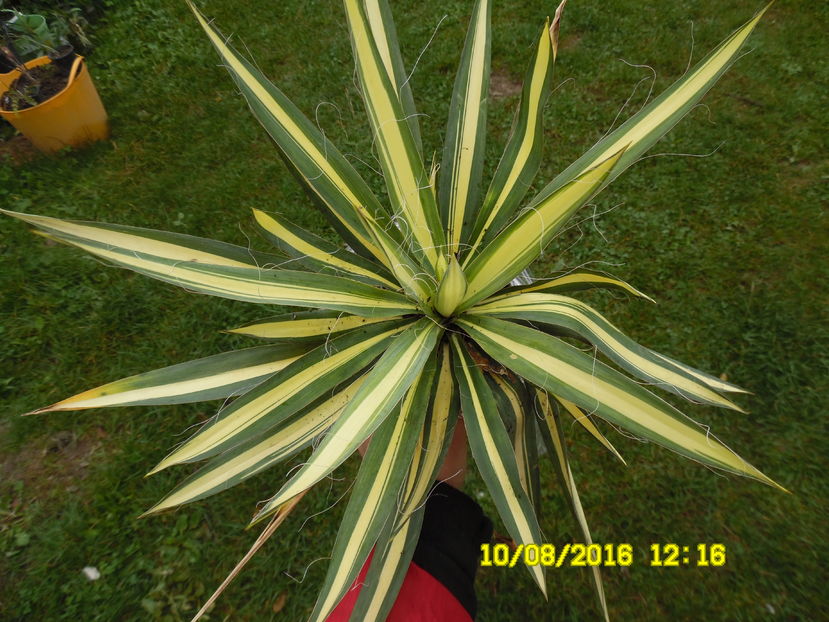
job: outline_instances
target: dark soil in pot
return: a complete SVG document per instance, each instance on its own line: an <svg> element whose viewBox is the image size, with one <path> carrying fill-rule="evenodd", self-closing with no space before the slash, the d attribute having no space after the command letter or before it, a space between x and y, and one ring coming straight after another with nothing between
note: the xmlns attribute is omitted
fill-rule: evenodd
<svg viewBox="0 0 829 622"><path fill-rule="evenodd" d="M68 81L68 76L54 64L50 63L29 69L15 80L0 100L0 108L5 111L19 111L32 107L49 99L64 89Z"/></svg>

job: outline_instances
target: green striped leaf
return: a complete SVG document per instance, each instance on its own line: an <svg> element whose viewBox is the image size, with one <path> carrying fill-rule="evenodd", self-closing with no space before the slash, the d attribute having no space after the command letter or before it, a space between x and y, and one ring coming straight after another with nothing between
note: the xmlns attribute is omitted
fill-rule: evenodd
<svg viewBox="0 0 829 622"><path fill-rule="evenodd" d="M465 219L473 216L480 200L480 186L485 148L487 103L489 86L491 34L490 23L491 4L489 0L477 0L471 18L454 86L446 132L438 194L444 228L447 232L449 252L456 255L459 251Z"/></svg>
<svg viewBox="0 0 829 622"><path fill-rule="evenodd" d="M365 11L375 43L390 82L395 88L416 146L420 153L422 150L417 111L414 102L410 85L400 51L392 13L387 0L364 0Z"/></svg>
<svg viewBox="0 0 829 622"><path fill-rule="evenodd" d="M283 270L262 270L250 268L235 268L189 263L178 264L149 260L138 254L133 258L107 251L107 258L126 265L149 276L198 292L231 299L264 304L275 304L330 309L367 317L387 317L415 312L417 308L409 299L400 294L341 277L312 273ZM94 253L103 256L102 252Z"/></svg>
<svg viewBox="0 0 829 622"><path fill-rule="evenodd" d="M481 244L492 239L515 212L535 177L541 162L543 133L543 109L552 89L554 59L548 22L546 22L537 38L534 53L526 72L519 106L508 141L469 236L470 243L465 256L467 260L471 259Z"/></svg>
<svg viewBox="0 0 829 622"><path fill-rule="evenodd" d="M441 346L439 368L436 379L433 384L430 405L409 465L406 481L399 497L397 514L385 524L376 544L372 559L350 619L355 622L381 622L385 620L394 603L407 571L415 549L420 531L426 498L437 476L452 438L458 411L457 397L452 376L450 355L448 345Z"/></svg>
<svg viewBox="0 0 829 622"><path fill-rule="evenodd" d="M347 160L310 120L298 108L251 63L244 59L199 12L191 2L187 0L190 7L248 103L253 113L278 146L307 189L311 191L327 209L324 211L350 246L362 254L372 256L385 265L386 257L373 243L357 208L362 205L378 218L383 217L383 209L366 184Z"/></svg>
<svg viewBox="0 0 829 622"><path fill-rule="evenodd" d="M314 439L329 428L366 378L362 376L324 402L285 420L264 436L251 439L217 456L183 482L144 514L147 515L205 498L226 490L247 479L288 458L311 444Z"/></svg>
<svg viewBox="0 0 829 622"><path fill-rule="evenodd" d="M627 464L620 454L593 422L591 414L580 408L576 404L556 395L552 396L562 409L570 415L596 439L624 464Z"/></svg>
<svg viewBox="0 0 829 622"><path fill-rule="evenodd" d="M283 314L225 331L229 333L269 339L288 341L318 343L347 331L364 326L400 318L369 318L358 316L348 315L342 312L322 310L315 310Z"/></svg>
<svg viewBox="0 0 829 622"><path fill-rule="evenodd" d="M498 291L532 263L551 240L558 226L593 195L620 157L620 151L565 186L532 209L523 211L491 242L472 260L465 271L468 283L466 298L461 306L462 310Z"/></svg>
<svg viewBox="0 0 829 622"><path fill-rule="evenodd" d="M597 347L599 351L630 373L653 384L657 387L677 394L690 400L733 409L743 412L741 408L729 400L721 396L689 374L640 345L625 335L591 307L575 299L559 295L533 292L507 295L493 301L488 301L471 309L468 314L517 319L550 324L586 340Z"/></svg>
<svg viewBox="0 0 829 622"><path fill-rule="evenodd" d="M768 8L769 4L747 23L729 37L688 72L631 118L601 140L557 176L533 198L529 207L536 207L542 204L559 189L612 155L624 149L618 164L602 182L599 190L612 182L615 178L636 161L691 110L729 67L741 49L744 43Z"/></svg>
<svg viewBox="0 0 829 622"><path fill-rule="evenodd" d="M754 478L776 487L780 486L697 426L671 406L620 373L560 340L541 332L506 321L482 316L468 316L458 320L458 324L495 360L539 387L561 396L642 438L656 442L683 455L713 467Z"/></svg>
<svg viewBox="0 0 829 622"><path fill-rule="evenodd" d="M253 213L256 221L268 240L285 253L297 258L301 263L318 272L332 271L336 273L345 272L360 280L365 280L395 290L399 289L399 285L388 278L386 270L378 266L371 261L328 242L322 238L304 230L278 216L269 214L254 208Z"/></svg>
<svg viewBox="0 0 829 622"><path fill-rule="evenodd" d="M332 309L369 317L392 316L414 311L417 307L401 294L340 277L303 272L262 268L251 262L243 264L235 259L201 251L193 247L198 238L188 239L189 246L178 247L167 241L160 241L154 231L148 238L142 238L138 230L133 229L131 235L125 237L121 232L113 232L110 226L98 226L93 223L79 223L17 213L8 213L44 230L54 237L122 267L201 293L255 303L279 304ZM217 264L209 264L216 257Z"/></svg>
<svg viewBox="0 0 829 622"><path fill-rule="evenodd" d="M385 525L393 522L397 508L397 497L408 471L423 424L431 393L431 386L435 373L434 353L408 391L399 408L380 425L372 437L355 482L334 546L328 571L310 619L319 621L325 620L355 579Z"/></svg>
<svg viewBox="0 0 829 622"><path fill-rule="evenodd" d="M537 391L537 396L543 415L543 424L540 420L538 425L541 430L541 435L547 447L550 457L574 518L581 532L585 545L592 545L592 540L584 511L578 493L573 475L570 467L566 441L563 435L561 423L549 400L547 394L542 391ZM591 573L598 602L604 619L609 622L609 617L600 569L598 565L591 565Z"/></svg>
<svg viewBox="0 0 829 622"><path fill-rule="evenodd" d="M393 213L400 216L405 224L404 237L412 240L416 257L434 273L441 270L445 261L441 249L444 243L443 233L434 195L429 185L429 180L394 85L390 81L376 44L364 9L360 0L344 0L358 76L374 137L374 143L383 172Z"/></svg>
<svg viewBox="0 0 829 622"><path fill-rule="evenodd" d="M452 334L451 339L455 364L455 374L458 384L463 414L471 451L479 471L486 484L501 518L508 532L515 542L522 544L538 544L542 542L540 531L532 505L523 488L511 441L498 412L494 396L483 374L457 336ZM531 575L546 597L546 589L543 566L527 566Z"/></svg>
<svg viewBox="0 0 829 622"><path fill-rule="evenodd" d="M253 251L248 248L213 240L189 235L136 227L86 221L66 220L0 209L1 212L35 226L53 240L81 247L91 245L95 248L114 249L122 253L138 253L164 260L179 262L197 262L207 264L234 267L259 267L283 263L284 257Z"/></svg>
<svg viewBox="0 0 829 622"><path fill-rule="evenodd" d="M308 351L310 346L300 344L281 344L249 348L219 354L170 366L121 379L83 392L31 413L35 414L53 411L76 410L101 407L170 404L177 404L221 399L241 393L282 369Z"/></svg>
<svg viewBox="0 0 829 622"><path fill-rule="evenodd" d="M419 538L423 520L424 508L420 507L399 527L392 521L388 521L381 532L374 550L371 554L369 567L364 579L360 583L358 597L349 619L350 622L384 622L393 606L411 563Z"/></svg>
<svg viewBox="0 0 829 622"><path fill-rule="evenodd" d="M409 296L420 301L426 301L431 297L434 290L434 277L420 266L401 245L396 242L374 219L368 212L362 211L363 215L375 242L388 258L395 277Z"/></svg>
<svg viewBox="0 0 829 622"><path fill-rule="evenodd" d="M677 361L657 352L652 353L658 357L691 375L715 390L724 392L745 393L749 393L748 391L721 379L691 367L681 362Z"/></svg>
<svg viewBox="0 0 829 622"><path fill-rule="evenodd" d="M519 381L512 382L497 374L489 374L490 385L497 400L501 411L502 419L508 417L514 424L512 443L522 487L530 500L537 514L540 510L540 485L536 429L535 423L531 420L535 414L524 388Z"/></svg>
<svg viewBox="0 0 829 622"><path fill-rule="evenodd" d="M313 485L342 463L382 422L404 395L420 373L443 331L441 327L428 318L422 318L410 326L395 339L372 369L364 383L310 458L294 476L262 509L254 518L254 523L264 519L286 500Z"/></svg>
<svg viewBox="0 0 829 622"><path fill-rule="evenodd" d="M535 280L531 285L524 285L507 288L504 292L503 296L519 293L541 292L546 293L560 293L585 290L596 288L618 290L634 296L642 298L651 302L655 302L652 298L625 282L601 272L578 270L556 278ZM491 301L502 298L500 295L489 299Z"/></svg>
<svg viewBox="0 0 829 622"><path fill-rule="evenodd" d="M393 340L408 324L399 321L379 324L356 330L317 347L235 401L204 426L192 437L164 459L150 473L156 472L171 465L208 458L259 435L274 427L358 373L385 350Z"/></svg>

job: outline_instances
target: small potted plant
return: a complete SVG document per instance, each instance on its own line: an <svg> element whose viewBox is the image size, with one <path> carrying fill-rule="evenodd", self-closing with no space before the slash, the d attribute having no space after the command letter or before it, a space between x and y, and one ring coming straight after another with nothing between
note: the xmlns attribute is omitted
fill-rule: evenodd
<svg viewBox="0 0 829 622"><path fill-rule="evenodd" d="M3 12L7 18L2 25L0 51L6 68L13 68L0 76L0 117L7 120L42 152L52 153L66 146L75 146L106 138L108 134L107 115L82 57L78 55L57 26L51 26L42 15L27 15L14 10L8 10Z"/></svg>

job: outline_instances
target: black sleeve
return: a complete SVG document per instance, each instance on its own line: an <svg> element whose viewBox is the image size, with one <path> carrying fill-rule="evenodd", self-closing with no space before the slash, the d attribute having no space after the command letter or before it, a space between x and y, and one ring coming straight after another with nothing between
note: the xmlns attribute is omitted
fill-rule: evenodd
<svg viewBox="0 0 829 622"><path fill-rule="evenodd" d="M445 586L462 605L474 620L476 614L477 604L474 588L474 581L480 558L481 544L489 542L493 531L493 524L476 502L459 490L440 481L434 487L427 501L420 537L413 556L413 561Z"/></svg>

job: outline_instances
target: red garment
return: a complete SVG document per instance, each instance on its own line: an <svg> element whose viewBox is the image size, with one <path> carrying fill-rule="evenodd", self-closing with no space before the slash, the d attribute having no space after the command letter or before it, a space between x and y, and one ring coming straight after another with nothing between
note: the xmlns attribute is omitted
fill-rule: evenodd
<svg viewBox="0 0 829 622"><path fill-rule="evenodd" d="M415 563L411 562L397 598L386 620L388 622L472 622L472 618L466 610L445 586ZM357 580L325 622L347 622L359 595L360 588L367 572L371 559L371 555L360 572Z"/></svg>
<svg viewBox="0 0 829 622"><path fill-rule="evenodd" d="M492 532L492 524L478 504L460 491L444 483L436 483L425 505L417 543L397 597L385 622L473 622L477 609L474 586L481 544L490 540ZM373 555L373 551L363 566L355 582L328 618L326 622L348 622L367 574Z"/></svg>

